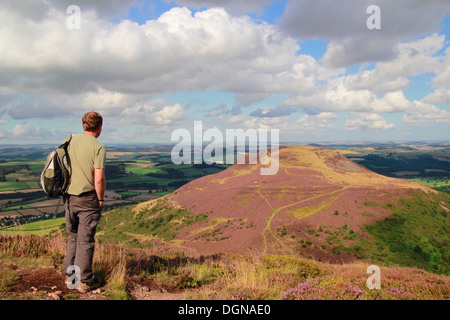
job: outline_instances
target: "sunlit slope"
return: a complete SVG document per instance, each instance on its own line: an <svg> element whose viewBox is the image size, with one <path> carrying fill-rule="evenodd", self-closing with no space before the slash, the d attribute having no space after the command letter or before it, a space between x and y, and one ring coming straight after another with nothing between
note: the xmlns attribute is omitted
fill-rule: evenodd
<svg viewBox="0 0 450 320"><path fill-rule="evenodd" d="M123 227L122 238L127 243L138 242L145 245L167 245L177 249L192 250L206 254L225 252L245 252L261 254L271 253L300 255L326 261L338 262L354 260L358 257L379 259L383 260L383 256L375 257L359 250L375 250L368 245L380 241L379 246L386 250L383 240L375 239L376 230L369 231L367 227L394 215L398 210L412 217L418 214L415 207L408 209L402 201L412 201L419 198L431 206L429 210L439 212L436 217L425 223L423 231L415 230L417 240L439 238L440 227L447 222L445 214L450 206L448 198L418 183L382 176L364 168L342 156L338 152L317 147L306 146L283 147L279 151L279 169L277 175L265 176L260 174L260 165L235 165L219 173L201 178L182 187L172 194L160 199L138 205L115 227L116 231ZM111 230L111 224L107 224L102 231L106 236ZM412 241L404 246L413 246L417 244ZM400 233L409 233L409 226ZM394 237L396 242L406 241L399 238ZM445 256L446 252L439 252L439 256ZM106 219L115 214L111 211Z"/></svg>

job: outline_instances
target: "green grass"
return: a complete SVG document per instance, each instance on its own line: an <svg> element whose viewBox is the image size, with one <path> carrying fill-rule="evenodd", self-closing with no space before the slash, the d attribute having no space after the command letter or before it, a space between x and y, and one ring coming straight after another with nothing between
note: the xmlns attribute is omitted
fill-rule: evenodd
<svg viewBox="0 0 450 320"><path fill-rule="evenodd" d="M28 164L25 160L8 160L4 162L0 162L0 167L4 167L15 166L21 165Z"/></svg>
<svg viewBox="0 0 450 320"><path fill-rule="evenodd" d="M195 165L184 165L166 164L155 167L150 167L146 168L132 164L127 164L125 169L133 173L113 179L108 179L106 183L119 183L123 184L125 188L133 188L132 185L141 184L156 184L160 187L168 187L170 183L176 183L182 181L186 182L191 181L206 175L217 173L228 167L223 165L199 167L195 167ZM146 176L152 173L158 176Z"/></svg>
<svg viewBox="0 0 450 320"><path fill-rule="evenodd" d="M11 191L18 190L35 188L39 188L39 172L37 171L28 170L24 169L21 169L14 172L5 175L5 181L0 182L0 191Z"/></svg>
<svg viewBox="0 0 450 320"><path fill-rule="evenodd" d="M137 213L133 211L133 205L123 207L109 211L104 214L105 218L100 220L98 237L101 242L108 243L118 243L136 247L148 246L152 246L151 240L157 238L166 241L170 241L177 235L177 231L182 228L204 220L208 217L204 214L195 214L189 210L172 208L165 205L164 200L159 200L157 205L152 208L143 210Z"/></svg>
<svg viewBox="0 0 450 320"><path fill-rule="evenodd" d="M126 196L134 196L142 194L142 192L137 192L126 191L122 192L117 192L120 194Z"/></svg>
<svg viewBox="0 0 450 320"><path fill-rule="evenodd" d="M18 278L18 274L15 270L7 268L4 268L0 269L0 292L8 291L9 287L13 286Z"/></svg>
<svg viewBox="0 0 450 320"><path fill-rule="evenodd" d="M156 196L160 196L162 197L167 195L173 192L171 191L166 191L162 192L157 192L150 194Z"/></svg>
<svg viewBox="0 0 450 320"><path fill-rule="evenodd" d="M165 172L156 167L147 167L135 165L127 164L125 167L126 170L136 175L145 175L149 173L163 173Z"/></svg>
<svg viewBox="0 0 450 320"><path fill-rule="evenodd" d="M114 300L126 300L134 297L133 288L137 282L150 289L145 291L156 298L164 299L197 300L378 300L448 300L448 277L429 273L419 269L381 266L381 290L369 290L366 285L368 264L364 262L345 264L328 264L292 256L275 255L251 256L232 254L192 256L185 252L181 253L126 248L109 244L98 244L94 258L94 272L102 275L106 282L106 290L102 293L104 297ZM66 238L56 237L0 237L0 296L10 300L19 299L46 299L45 291L39 291L32 295L28 287L18 292L13 286L24 273L39 267L57 268L61 264L65 254ZM64 294L64 300L79 300L83 295L76 293ZM163 293L146 285L150 282L168 290Z"/></svg>
<svg viewBox="0 0 450 320"><path fill-rule="evenodd" d="M416 178L410 179L409 180L420 183L428 187L434 188L435 187L443 187L450 186L450 181L448 177L446 178L445 178L424 177L420 178Z"/></svg>
<svg viewBox="0 0 450 320"><path fill-rule="evenodd" d="M11 191L28 189L30 188L28 183L21 181L17 182L13 181L6 181L4 182L0 182L0 192L5 191Z"/></svg>
<svg viewBox="0 0 450 320"><path fill-rule="evenodd" d="M362 258L368 259L374 263L379 262L403 266L417 267L432 272L450 275L450 213L440 206L450 207L450 196L443 193L431 196L432 200L426 199L424 193L415 193L411 199L402 199L391 207L393 214L385 219L365 228L374 239L370 241L363 239L349 248Z"/></svg>
<svg viewBox="0 0 450 320"><path fill-rule="evenodd" d="M35 235L42 236L47 235L53 231L60 230L65 222L65 218L61 216L61 218L42 220L25 224L14 226L0 228L0 235Z"/></svg>
<svg viewBox="0 0 450 320"><path fill-rule="evenodd" d="M284 273L285 274L293 274L302 278L305 279L313 277L317 277L325 274L324 270L314 263L300 258L292 257L288 256L272 255L268 255L262 257L263 264L266 269L268 274Z"/></svg>
<svg viewBox="0 0 450 320"><path fill-rule="evenodd" d="M19 205L11 206L3 208L0 208L0 211L5 211L18 210L26 209L30 209L34 208L29 205L25 204L23 205Z"/></svg>
<svg viewBox="0 0 450 320"><path fill-rule="evenodd" d="M31 171L41 172L44 168L45 164L45 162L43 162L39 164L29 164L29 167Z"/></svg>

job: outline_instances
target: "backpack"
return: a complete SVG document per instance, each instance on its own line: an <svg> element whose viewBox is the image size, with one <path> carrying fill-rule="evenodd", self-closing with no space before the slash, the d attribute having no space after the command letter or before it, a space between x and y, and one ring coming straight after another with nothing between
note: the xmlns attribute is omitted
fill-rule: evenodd
<svg viewBox="0 0 450 320"><path fill-rule="evenodd" d="M58 147L48 155L45 166L42 172L41 171L40 182L41 186L45 193L50 197L57 197L65 194L70 183L71 171L70 161L67 148L73 136L71 135Z"/></svg>

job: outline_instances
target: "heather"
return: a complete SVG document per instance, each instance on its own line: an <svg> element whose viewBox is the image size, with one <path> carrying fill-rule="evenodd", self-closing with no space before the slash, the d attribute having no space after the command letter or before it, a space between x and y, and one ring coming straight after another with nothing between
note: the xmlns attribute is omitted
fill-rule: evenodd
<svg viewBox="0 0 450 320"><path fill-rule="evenodd" d="M102 289L101 298L114 300L129 299L143 300L148 299L184 299L195 300L216 299L239 300L438 300L450 298L450 280L448 276L430 273L422 269L399 267L390 267L381 265L381 289L369 290L366 285L368 263L361 262L338 265L318 262L314 260L284 255L240 255L234 254L196 255L181 250L170 251L159 248L147 249L132 248L109 244L97 244L94 259L94 271L106 278L106 284ZM65 236L0 236L0 298L5 299L29 299L31 294L29 288L23 292L19 291L24 269L29 273L53 270L54 277L63 279L61 266L65 251ZM63 299L83 299L84 296L64 291ZM38 292L33 297L45 298L44 289L37 288Z"/></svg>
<svg viewBox="0 0 450 320"><path fill-rule="evenodd" d="M317 278L312 278L300 283L295 287L287 289L280 298L288 300L402 300L447 300L450 296L450 278L446 276L431 274L419 269L411 268L389 267L381 268L381 289L369 289L366 284L368 276L365 272L364 265L358 264L351 264L342 266L333 266L336 272L332 272L325 276Z"/></svg>

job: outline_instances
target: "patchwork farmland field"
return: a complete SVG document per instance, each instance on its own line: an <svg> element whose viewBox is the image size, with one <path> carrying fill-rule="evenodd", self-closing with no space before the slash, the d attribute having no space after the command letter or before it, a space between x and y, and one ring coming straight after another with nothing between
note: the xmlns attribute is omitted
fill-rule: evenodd
<svg viewBox="0 0 450 320"><path fill-rule="evenodd" d="M223 165L173 165L170 156L171 146L154 146L124 147L108 146L107 151L107 159L105 171L107 182L107 191L105 197L105 210L116 208L125 205L151 200L168 194L185 184L200 177L222 171L229 166ZM39 180L41 172L45 164L46 157L53 147L36 146L25 149L21 147L0 147L0 224L19 224L30 221L31 217L47 218L51 216L63 216L64 208L62 203L58 203L58 199L49 199L40 188Z"/></svg>

